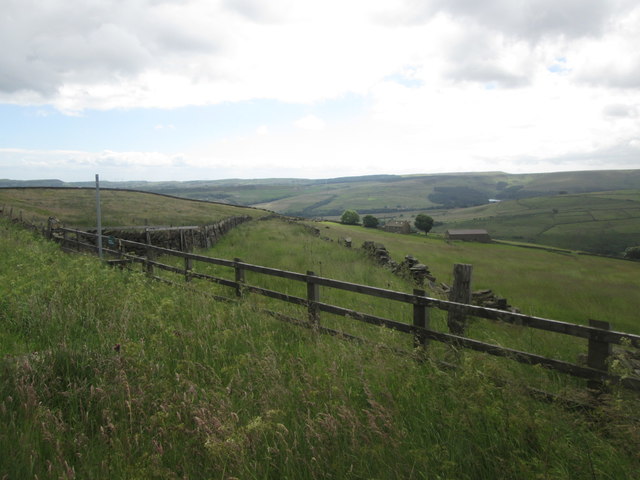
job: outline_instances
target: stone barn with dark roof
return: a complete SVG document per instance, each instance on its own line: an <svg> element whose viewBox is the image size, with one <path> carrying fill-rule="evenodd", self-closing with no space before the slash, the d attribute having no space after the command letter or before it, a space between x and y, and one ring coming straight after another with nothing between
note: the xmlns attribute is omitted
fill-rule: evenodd
<svg viewBox="0 0 640 480"><path fill-rule="evenodd" d="M407 221L389 221L383 226L383 230L389 232L407 234L411 233L411 224Z"/></svg>
<svg viewBox="0 0 640 480"><path fill-rule="evenodd" d="M449 240L461 240L465 241L486 242L484 243L491 242L491 238L487 231L483 229L453 229L445 231L445 238Z"/></svg>

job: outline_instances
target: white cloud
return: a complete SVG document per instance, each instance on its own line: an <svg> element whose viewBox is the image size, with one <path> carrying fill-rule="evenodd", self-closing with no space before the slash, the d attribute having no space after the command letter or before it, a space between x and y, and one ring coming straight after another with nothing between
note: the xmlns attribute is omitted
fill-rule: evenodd
<svg viewBox="0 0 640 480"><path fill-rule="evenodd" d="M267 97L292 102L312 102L349 93L367 94L379 81L412 65L440 83L449 79L493 84L497 87L521 87L535 81L535 48L547 41L569 51L579 47L577 66L583 80L637 88L637 53L639 8L629 14L631 2L590 0L469 1L404 1L404 5L384 0L344 2L330 0L320 3L282 0L267 3L254 0L192 0L180 3L150 0L119 2L112 0L50 0L45 9L35 0L7 0L0 18L0 43L5 47L0 58L0 101L53 103L63 110L75 111L87 108L173 107Z"/></svg>
<svg viewBox="0 0 640 480"><path fill-rule="evenodd" d="M633 0L484 0L366 0L313 2L302 0L187 0L179 2L163 0L47 0L46 7L38 0L4 0L0 24L0 103L52 105L64 113L79 115L85 110L150 108L175 109L188 105L231 104L261 99L302 106L301 112L316 112L300 118L247 120L245 135L203 145L201 139L184 154L132 152L52 153L51 165L75 162L83 165L193 167L219 172L251 172L304 167L308 175L327 170L356 173L445 171L455 169L546 168L554 162L606 161L603 152L627 152L624 165L631 163L640 123L640 6ZM318 107L330 98L336 101L350 94L362 99L363 109L350 119L335 118ZM174 128L170 115L150 124L163 131ZM36 162L47 162L44 155L26 151L21 158ZM172 135L187 133L180 127Z"/></svg>
<svg viewBox="0 0 640 480"><path fill-rule="evenodd" d="M326 125L323 120L313 115L308 115L301 118L294 122L294 125L298 128L304 130L315 131L319 131L324 130Z"/></svg>

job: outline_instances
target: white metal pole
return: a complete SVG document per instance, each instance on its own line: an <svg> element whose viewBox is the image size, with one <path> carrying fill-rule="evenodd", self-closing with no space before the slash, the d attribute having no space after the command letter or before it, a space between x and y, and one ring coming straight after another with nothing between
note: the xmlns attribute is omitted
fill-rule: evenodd
<svg viewBox="0 0 640 480"><path fill-rule="evenodd" d="M99 179L99 175L97 174L95 175L96 187L96 202L97 222L98 248L99 258L103 259L102 233L101 214L100 196Z"/></svg>

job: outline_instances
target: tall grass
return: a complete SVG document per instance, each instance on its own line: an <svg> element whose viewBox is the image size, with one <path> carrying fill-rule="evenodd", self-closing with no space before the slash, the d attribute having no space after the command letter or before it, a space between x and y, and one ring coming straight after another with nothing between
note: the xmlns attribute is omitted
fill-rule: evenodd
<svg viewBox="0 0 640 480"><path fill-rule="evenodd" d="M465 357L458 372L443 372L429 362L422 364L274 321L256 311L251 298L235 306L211 301L207 297L149 281L141 273L111 270L92 257L63 255L55 246L0 221L0 472L0 478L172 478L179 479L242 478L459 478L466 479L489 478L633 478L640 468L638 427L624 413L637 408L637 403L617 397L590 416L531 400L516 387L496 387ZM336 267L322 264L328 274Z"/></svg>
<svg viewBox="0 0 640 480"><path fill-rule="evenodd" d="M176 198L149 193L125 191L103 190L101 194L102 224L106 226L173 225L175 226L210 224L233 215L249 215L255 218L267 215L266 211L224 204ZM21 214L24 220L35 224L46 223L49 216L56 216L64 225L88 228L95 227L96 221L95 191L91 189L57 189L53 188L31 189L8 189L0 189L0 204L8 211L12 209L14 218Z"/></svg>

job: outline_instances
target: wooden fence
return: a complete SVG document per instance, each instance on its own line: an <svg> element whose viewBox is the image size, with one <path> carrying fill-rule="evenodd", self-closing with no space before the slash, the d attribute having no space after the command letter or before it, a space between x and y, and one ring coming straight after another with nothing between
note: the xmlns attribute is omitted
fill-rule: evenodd
<svg viewBox="0 0 640 480"><path fill-rule="evenodd" d="M587 380L588 388L603 389L608 384L620 385L631 390L640 391L640 378L618 375L607 371L613 344L640 348L640 336L611 330L608 322L591 320L588 326L483 307L469 304L471 265L457 264L454 268L454 283L451 301L428 297L423 290L415 289L411 294L317 276L311 270L304 274L246 263L237 258L233 260L214 258L126 240L118 239L115 245L106 238L104 251L118 258L115 262L140 262L148 274L153 275L156 268L182 275L187 282L195 278L210 281L233 289L238 297L251 293L306 307L310 325L321 328L321 313L325 312L412 335L414 346L427 348L431 340L500 357L505 357L520 363L540 366ZM581 365L496 345L465 337L466 317L478 317L580 338L588 339L587 366ZM322 302L321 287L347 291L411 305L413 312L413 323L409 324ZM245 283L245 271L288 279L306 284L306 297L295 296ZM95 251L96 234L60 227L51 233L62 244L63 248L76 250L87 249ZM235 272L234 281L194 271L194 261L227 267ZM448 332L437 331L430 328L430 308L447 311ZM157 260L160 255L181 258L184 262L183 268L161 263ZM139 251L145 248L146 256L134 255L126 251Z"/></svg>

